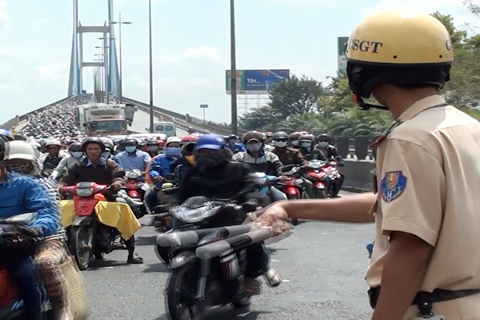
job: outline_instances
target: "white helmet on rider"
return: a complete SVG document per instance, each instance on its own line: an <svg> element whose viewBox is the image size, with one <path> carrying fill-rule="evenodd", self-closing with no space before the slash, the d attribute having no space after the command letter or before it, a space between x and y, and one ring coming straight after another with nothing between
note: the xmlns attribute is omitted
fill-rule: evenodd
<svg viewBox="0 0 480 320"><path fill-rule="evenodd" d="M50 139L52 140L47 140L45 144L45 147L54 146L58 146L60 149L62 145L60 141L55 139Z"/></svg>
<svg viewBox="0 0 480 320"><path fill-rule="evenodd" d="M171 143L175 143L176 142L181 143L181 139L179 137L173 136L172 137L168 137L166 142L166 146L167 146Z"/></svg>
<svg viewBox="0 0 480 320"><path fill-rule="evenodd" d="M21 160L36 161L37 157L36 151L38 152L34 146L25 141L20 140L16 140L6 143L5 149L4 160Z"/></svg>

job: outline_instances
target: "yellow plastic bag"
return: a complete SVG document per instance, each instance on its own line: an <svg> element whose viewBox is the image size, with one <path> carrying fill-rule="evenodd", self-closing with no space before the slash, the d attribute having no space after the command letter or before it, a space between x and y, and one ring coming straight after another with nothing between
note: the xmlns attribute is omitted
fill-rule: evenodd
<svg viewBox="0 0 480 320"><path fill-rule="evenodd" d="M123 239L128 239L136 233L141 227L141 226L128 204L117 202L113 202L99 201L95 208L99 222L103 224L118 229ZM74 204L73 200L61 200L62 223L64 228L70 227L76 217Z"/></svg>

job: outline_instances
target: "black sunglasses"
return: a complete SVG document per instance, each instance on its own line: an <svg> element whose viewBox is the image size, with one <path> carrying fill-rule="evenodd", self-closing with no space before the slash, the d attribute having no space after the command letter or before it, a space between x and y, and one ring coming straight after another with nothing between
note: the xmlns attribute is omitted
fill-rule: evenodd
<svg viewBox="0 0 480 320"><path fill-rule="evenodd" d="M288 140L285 138L278 138L276 139L272 139L275 141L281 142L285 142Z"/></svg>
<svg viewBox="0 0 480 320"><path fill-rule="evenodd" d="M319 140L319 142L328 142L328 140Z"/></svg>

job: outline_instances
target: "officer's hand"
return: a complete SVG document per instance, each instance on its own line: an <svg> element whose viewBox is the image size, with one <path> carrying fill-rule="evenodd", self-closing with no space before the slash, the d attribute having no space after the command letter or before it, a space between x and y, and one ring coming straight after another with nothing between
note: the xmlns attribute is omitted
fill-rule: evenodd
<svg viewBox="0 0 480 320"><path fill-rule="evenodd" d="M111 187L110 187L113 192L117 192L123 187L120 184L116 183L114 184L112 184Z"/></svg>
<svg viewBox="0 0 480 320"><path fill-rule="evenodd" d="M253 222L260 227L271 227L275 235L278 235L290 230L291 227L288 223L289 216L287 212L280 203L277 203L264 208L257 211L254 213L259 217Z"/></svg>

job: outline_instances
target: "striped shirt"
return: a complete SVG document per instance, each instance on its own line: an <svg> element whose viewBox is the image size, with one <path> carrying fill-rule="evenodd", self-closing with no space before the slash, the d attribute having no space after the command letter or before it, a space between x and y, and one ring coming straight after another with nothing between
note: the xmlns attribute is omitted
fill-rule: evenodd
<svg viewBox="0 0 480 320"><path fill-rule="evenodd" d="M57 184L55 180L42 177L37 177L38 179L42 184L47 189L49 197L55 202L57 203L58 207L58 212L60 216L61 214L61 210L60 201L61 199L60 194L58 190ZM43 240L58 239L65 241L67 240L66 232L61 223L60 222L57 232L51 236L45 237L46 238Z"/></svg>

